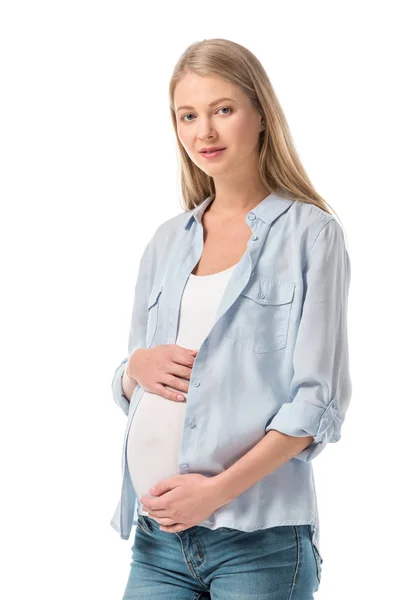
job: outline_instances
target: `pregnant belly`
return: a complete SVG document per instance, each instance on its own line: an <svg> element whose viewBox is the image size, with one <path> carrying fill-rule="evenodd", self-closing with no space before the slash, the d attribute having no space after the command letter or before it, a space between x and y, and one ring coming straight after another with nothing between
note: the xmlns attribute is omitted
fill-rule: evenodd
<svg viewBox="0 0 400 600"><path fill-rule="evenodd" d="M179 454L182 432L184 425L187 403L169 400L151 392L145 391L137 407L130 426L127 442L127 463L133 487L138 500L143 495L149 495L148 490L159 481L178 474ZM139 501L139 514L149 514L143 510Z"/></svg>

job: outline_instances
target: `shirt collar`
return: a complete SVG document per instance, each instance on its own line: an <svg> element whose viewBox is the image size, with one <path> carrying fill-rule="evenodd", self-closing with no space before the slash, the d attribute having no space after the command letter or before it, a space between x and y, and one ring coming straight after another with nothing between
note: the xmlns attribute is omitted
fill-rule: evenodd
<svg viewBox="0 0 400 600"><path fill-rule="evenodd" d="M270 223L295 201L294 199L287 198L272 191L268 196L264 198L261 202L248 213L252 212L259 218L265 222ZM200 225L204 211L214 198L214 194L212 194L206 198L196 207L188 212L188 216L184 221L184 227L187 228L194 218Z"/></svg>

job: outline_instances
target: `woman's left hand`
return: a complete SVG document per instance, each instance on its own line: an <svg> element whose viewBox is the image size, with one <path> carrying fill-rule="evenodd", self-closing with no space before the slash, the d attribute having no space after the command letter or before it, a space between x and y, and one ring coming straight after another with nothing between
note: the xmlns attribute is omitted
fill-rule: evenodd
<svg viewBox="0 0 400 600"><path fill-rule="evenodd" d="M208 477L194 473L174 476L159 482L149 492L152 496L141 496L140 501L148 515L160 524L160 530L168 532L181 532L200 523L211 515L223 504L218 502L218 493L215 477Z"/></svg>

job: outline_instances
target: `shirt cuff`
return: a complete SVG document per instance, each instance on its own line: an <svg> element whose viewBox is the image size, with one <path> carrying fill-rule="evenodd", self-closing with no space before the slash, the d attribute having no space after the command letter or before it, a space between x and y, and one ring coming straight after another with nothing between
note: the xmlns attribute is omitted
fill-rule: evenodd
<svg viewBox="0 0 400 600"><path fill-rule="evenodd" d="M339 400L335 398L330 401L327 407L321 407L308 403L295 401L283 404L279 410L265 429L265 433L272 429L277 430L287 435L297 437L302 437L313 436L314 440L310 445L294 457L305 462L309 462L315 458L324 448L330 442L338 442L341 436L340 430L341 424L338 416L339 406Z"/></svg>
<svg viewBox="0 0 400 600"><path fill-rule="evenodd" d="M126 357L115 371L111 386L113 394L114 400L119 407L121 408L125 415L128 415L130 403L124 394L122 386L122 380L124 373L128 360Z"/></svg>

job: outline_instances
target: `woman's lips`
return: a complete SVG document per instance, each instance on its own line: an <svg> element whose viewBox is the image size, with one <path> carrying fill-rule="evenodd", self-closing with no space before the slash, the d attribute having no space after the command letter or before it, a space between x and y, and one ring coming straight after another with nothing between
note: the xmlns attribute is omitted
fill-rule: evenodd
<svg viewBox="0 0 400 600"><path fill-rule="evenodd" d="M221 156L224 151L227 148L223 148L221 149L216 151L210 152L200 152L201 156L202 156L207 159L215 158L216 157Z"/></svg>

